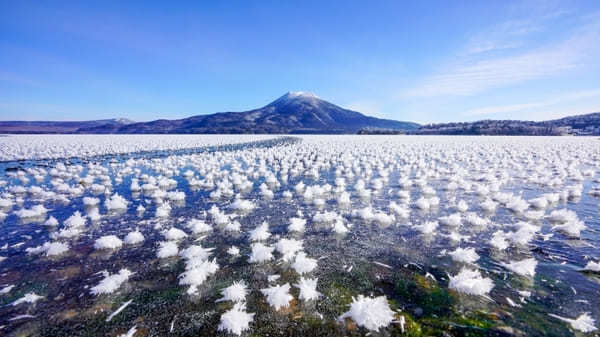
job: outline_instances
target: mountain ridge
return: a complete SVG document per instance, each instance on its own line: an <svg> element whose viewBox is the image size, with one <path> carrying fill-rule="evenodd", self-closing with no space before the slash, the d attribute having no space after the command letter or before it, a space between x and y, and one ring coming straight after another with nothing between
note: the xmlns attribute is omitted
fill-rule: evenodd
<svg viewBox="0 0 600 337"><path fill-rule="evenodd" d="M122 125L104 125L79 129L77 133L169 133L186 134L195 133L204 134L227 133L262 133L285 134L317 133L331 134L344 133L356 133L363 128L371 127L401 130L416 130L419 125L415 123L383 119L367 116L359 112L343 108L326 101L311 93L305 92L289 92L260 108L239 112L220 112L204 115L197 115L177 120L160 119L152 121Z"/></svg>
<svg viewBox="0 0 600 337"><path fill-rule="evenodd" d="M429 135L600 135L600 112L576 115L551 120L541 121L505 120L482 120L471 122L442 123L422 125L419 129L413 131L412 134Z"/></svg>
<svg viewBox="0 0 600 337"><path fill-rule="evenodd" d="M40 133L44 134L63 133L76 133L80 128L85 128L106 125L124 125L134 123L134 121L124 118L114 118L112 119L106 119L82 121L4 121L0 121L0 133Z"/></svg>
<svg viewBox="0 0 600 337"><path fill-rule="evenodd" d="M219 112L211 114L197 115L179 119L161 119L145 122L136 122L123 118L83 121L0 121L0 133L43 133L116 134L223 134L246 133L281 134L386 134L445 135L600 135L600 112L566 117L544 121L500 120L482 120L470 122L441 123L420 125L416 123L376 118L352 110L346 109L324 100L311 92L291 91L264 106L256 109L238 112Z"/></svg>

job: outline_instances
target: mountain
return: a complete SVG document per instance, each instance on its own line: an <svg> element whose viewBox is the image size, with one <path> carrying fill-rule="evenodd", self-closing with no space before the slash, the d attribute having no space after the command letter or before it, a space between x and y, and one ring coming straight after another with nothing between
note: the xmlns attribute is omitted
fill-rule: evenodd
<svg viewBox="0 0 600 337"><path fill-rule="evenodd" d="M413 134L432 135L600 135L600 112L588 114L572 116L559 119L544 121L492 120L484 120L472 122L432 124L422 126L416 130L412 131Z"/></svg>
<svg viewBox="0 0 600 337"><path fill-rule="evenodd" d="M0 121L0 133L41 133L45 134L60 133L74 133L83 128L89 128L106 126L115 127L119 127L128 124L133 123L133 121L123 118L119 118L115 119L109 119L85 121Z"/></svg>
<svg viewBox="0 0 600 337"><path fill-rule="evenodd" d="M428 135L600 135L600 112L545 121L491 120L484 120L473 122L449 123L421 125L414 123L383 119L367 116L359 112L343 108L321 99L312 93L302 92L290 92L261 108L243 112L223 112L205 115L198 115L182 119L172 120L163 119L147 122L135 122L125 119L111 119L73 122L45 121L10 121L0 122L0 133L81 133L104 134L112 133L127 134L200 134L235 133L295 134L306 133L331 134L397 134L402 133Z"/></svg>
<svg viewBox="0 0 600 337"><path fill-rule="evenodd" d="M262 108L243 112L224 112L207 115L199 115L177 120L161 120L123 125L103 125L81 128L76 132L83 133L174 133L178 134L219 133L284 133L288 134L301 133L324 133L328 134L355 133L364 128L376 128L400 130L416 130L419 125L414 123L382 119L367 116L355 111L345 109L321 99L312 93L300 92L289 92Z"/></svg>

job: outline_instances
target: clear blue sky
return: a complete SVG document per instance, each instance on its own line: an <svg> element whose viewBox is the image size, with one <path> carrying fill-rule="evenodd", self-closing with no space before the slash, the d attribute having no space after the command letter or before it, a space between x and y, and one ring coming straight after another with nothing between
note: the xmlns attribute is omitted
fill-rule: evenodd
<svg viewBox="0 0 600 337"><path fill-rule="evenodd" d="M242 111L262 106L288 91L310 91L331 102L376 116L421 122L459 121L491 118L546 119L572 114L600 111L600 1L300 1L96 1L23 1L0 1L0 120L76 120L125 117L140 121L162 118L178 118L222 111Z"/></svg>

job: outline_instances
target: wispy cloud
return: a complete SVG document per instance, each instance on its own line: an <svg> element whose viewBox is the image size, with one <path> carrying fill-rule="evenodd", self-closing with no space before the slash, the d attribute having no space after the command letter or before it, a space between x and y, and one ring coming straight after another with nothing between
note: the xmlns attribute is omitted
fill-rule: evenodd
<svg viewBox="0 0 600 337"><path fill-rule="evenodd" d="M468 96L494 88L527 80L551 76L576 67L578 62L578 54L567 46L558 50L542 51L536 51L516 56L480 61L473 64L459 66L447 72L435 75L429 78L422 84L406 93L408 97L427 97L445 95L451 95Z"/></svg>
<svg viewBox="0 0 600 337"><path fill-rule="evenodd" d="M585 25L575 30L567 37L537 48L510 53L504 56L485 56L451 65L425 78L422 82L412 89L405 91L402 96L407 97L460 96L469 96L495 88L502 87L530 80L546 78L578 69L589 63L597 63L600 58L600 48L597 43L600 39L600 25L596 21ZM503 48L510 48L509 41L504 41L504 47L491 39L488 46L482 44L478 45L479 51ZM531 30L535 28L522 28Z"/></svg>
<svg viewBox="0 0 600 337"><path fill-rule="evenodd" d="M512 12L518 12L521 14L491 26L487 29L473 33L468 39L465 49L467 54L474 54L499 51L521 47L531 41L530 37L536 34L544 31L554 24L557 20L569 15L570 11L560 8L559 4L548 1L541 3L521 3L512 5Z"/></svg>
<svg viewBox="0 0 600 337"><path fill-rule="evenodd" d="M599 89L583 90L561 95L547 100L541 101L517 104L482 107L465 111L462 115L472 117L479 116L481 117L493 114L505 114L526 112L549 111L548 109L564 103L568 103L585 99L597 99L594 106L592 106L587 110L596 111L600 111L600 87ZM552 111L556 111L556 109L552 109Z"/></svg>
<svg viewBox="0 0 600 337"><path fill-rule="evenodd" d="M479 32L470 37L465 49L467 54L475 54L516 48L522 46L524 37L532 33L542 30L542 24L537 21L525 20L510 20L498 25L497 25L486 31Z"/></svg>

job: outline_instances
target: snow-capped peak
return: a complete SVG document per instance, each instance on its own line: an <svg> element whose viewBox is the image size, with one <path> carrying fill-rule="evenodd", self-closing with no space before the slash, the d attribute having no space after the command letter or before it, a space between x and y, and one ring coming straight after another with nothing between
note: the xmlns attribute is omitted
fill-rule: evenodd
<svg viewBox="0 0 600 337"><path fill-rule="evenodd" d="M319 98L318 96L311 92L299 91L289 91L286 96L290 97L291 98L301 97L308 98Z"/></svg>
<svg viewBox="0 0 600 337"><path fill-rule="evenodd" d="M120 118L116 118L113 120L117 123L124 124L131 124L136 122L132 120L127 118L122 118L122 117Z"/></svg>
<svg viewBox="0 0 600 337"><path fill-rule="evenodd" d="M284 95L268 105L279 105L296 104L301 101L304 104L309 104L313 106L317 106L320 102L320 98L316 95L314 93L302 91L289 91Z"/></svg>

